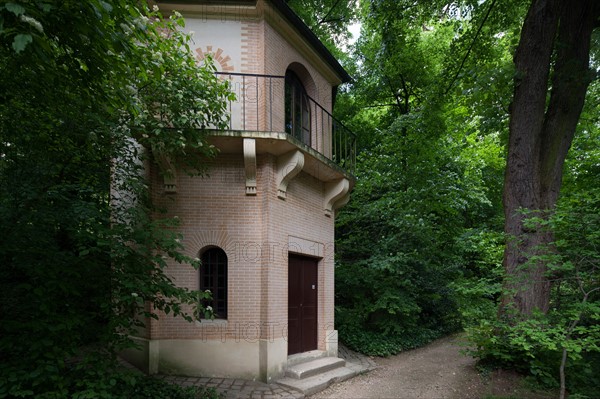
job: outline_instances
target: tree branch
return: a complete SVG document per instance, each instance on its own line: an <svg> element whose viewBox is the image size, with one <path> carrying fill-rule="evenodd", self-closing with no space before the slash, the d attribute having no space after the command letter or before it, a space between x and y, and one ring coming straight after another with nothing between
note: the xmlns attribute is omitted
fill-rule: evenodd
<svg viewBox="0 0 600 399"><path fill-rule="evenodd" d="M478 29L466 53L463 58L459 67L456 73L448 86L444 92L444 95L447 95L451 89L458 78L459 75L474 46L479 35L493 8L497 2L497 0L493 0L478 28Z"/></svg>
<svg viewBox="0 0 600 399"><path fill-rule="evenodd" d="M333 11L341 1L342 0L336 0L336 1L327 13L318 23L318 25L320 25L326 22L333 22L328 20ZM338 20L341 20L341 18L338 18Z"/></svg>
<svg viewBox="0 0 600 399"><path fill-rule="evenodd" d="M550 204L542 204L549 208L554 203L561 185L563 164L572 142L583 106L588 87L592 77L589 67L591 39L593 28L593 24L600 14L600 7L596 6L591 0L576 0L562 5L560 12L560 22L556 45L556 55L550 100L545 114L541 144L540 161L540 175L543 192L553 193Z"/></svg>

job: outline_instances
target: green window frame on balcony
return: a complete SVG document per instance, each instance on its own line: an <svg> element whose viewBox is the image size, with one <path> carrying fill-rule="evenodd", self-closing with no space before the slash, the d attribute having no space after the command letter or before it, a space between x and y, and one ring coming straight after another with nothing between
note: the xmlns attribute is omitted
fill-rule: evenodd
<svg viewBox="0 0 600 399"><path fill-rule="evenodd" d="M309 98L301 81L294 71L288 70L285 76L285 128L286 132L305 144L311 146L311 114L309 104Z"/></svg>

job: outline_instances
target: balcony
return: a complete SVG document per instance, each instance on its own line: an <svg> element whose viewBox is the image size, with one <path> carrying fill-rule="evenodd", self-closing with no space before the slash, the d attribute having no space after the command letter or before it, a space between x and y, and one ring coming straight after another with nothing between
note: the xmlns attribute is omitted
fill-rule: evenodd
<svg viewBox="0 0 600 399"><path fill-rule="evenodd" d="M314 99L307 96L308 111L303 111L309 116L295 122L304 123L301 129L294 129L286 119L285 88L285 76L230 73L217 73L221 78L229 81L232 90L236 95L236 100L228 102L228 111L230 116L229 129L225 131L212 131L214 137L252 137L286 142L299 148L316 160L326 164L344 175L353 176L356 158L356 136ZM290 147L280 143L279 148L283 151ZM317 164L312 169L319 168ZM269 148L277 148L276 145Z"/></svg>

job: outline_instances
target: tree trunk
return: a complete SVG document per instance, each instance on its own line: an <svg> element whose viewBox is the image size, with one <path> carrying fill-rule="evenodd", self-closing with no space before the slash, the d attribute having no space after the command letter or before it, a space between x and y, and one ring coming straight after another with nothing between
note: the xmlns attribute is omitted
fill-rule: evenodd
<svg viewBox="0 0 600 399"><path fill-rule="evenodd" d="M596 0L533 0L524 23L514 61L516 68L514 97L511 107L507 164L505 175L504 194L505 229L508 239L504 255L504 265L507 277L500 312L505 312L508 305L514 306L517 312L526 316L536 309L546 312L549 306L550 284L545 264L539 262L535 263L527 261L552 242L552 234L546 231L526 227L523 222L525 218L521 210L526 209L536 212L536 216L547 217L555 207L560 190L564 161L572 141L584 102L586 91L592 77L589 68L589 58L591 35L600 14L600 6ZM552 71L551 90L549 84Z"/></svg>

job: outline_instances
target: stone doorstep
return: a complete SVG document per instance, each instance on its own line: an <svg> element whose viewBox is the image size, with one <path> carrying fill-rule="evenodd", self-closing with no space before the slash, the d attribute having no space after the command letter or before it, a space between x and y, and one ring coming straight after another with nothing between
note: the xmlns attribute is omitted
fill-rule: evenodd
<svg viewBox="0 0 600 399"><path fill-rule="evenodd" d="M296 365L320 358L328 357L326 351L312 350L313 351L304 352L288 356L287 363L288 368Z"/></svg>
<svg viewBox="0 0 600 399"><path fill-rule="evenodd" d="M301 379L307 378L315 375L324 373L327 371L345 366L345 360L335 357L324 357L291 366L287 368L286 377Z"/></svg>
<svg viewBox="0 0 600 399"><path fill-rule="evenodd" d="M335 382L340 382L348 379L356 375L356 372L344 366L333 369L320 374L314 375L310 377L299 379L287 377L276 381L277 384L300 391L307 396L317 393L325 389Z"/></svg>

